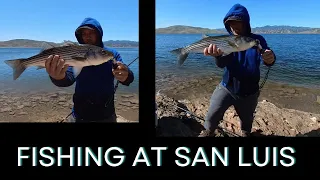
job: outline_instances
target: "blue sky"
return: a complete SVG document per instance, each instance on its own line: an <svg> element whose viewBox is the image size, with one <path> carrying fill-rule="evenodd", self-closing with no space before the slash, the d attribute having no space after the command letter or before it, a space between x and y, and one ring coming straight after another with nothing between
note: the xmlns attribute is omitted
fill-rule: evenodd
<svg viewBox="0 0 320 180"><path fill-rule="evenodd" d="M297 26L316 27L320 28L320 15L319 11L320 7L320 0L243 0L198 0L156 0L156 28L167 27L173 25L187 25L199 27L214 28L223 28L222 20L225 15L234 4L239 3L245 6L248 10L250 15L252 27L258 27L268 25L286 25Z"/></svg>
<svg viewBox="0 0 320 180"><path fill-rule="evenodd" d="M92 17L98 20L102 26L104 31L104 35L103 40L131 40L138 41L138 29L139 25L138 12L138 0L92 0L88 1L76 0L6 0L1 1L0 10L0 21L1 26L0 41L22 38L23 39L30 39L57 42L61 42L64 40L69 40L76 41L74 34L75 29L79 26L83 19L87 17Z"/></svg>

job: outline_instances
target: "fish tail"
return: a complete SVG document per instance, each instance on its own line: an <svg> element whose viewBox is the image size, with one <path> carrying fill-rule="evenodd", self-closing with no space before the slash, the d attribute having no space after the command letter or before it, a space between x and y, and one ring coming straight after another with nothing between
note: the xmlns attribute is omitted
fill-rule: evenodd
<svg viewBox="0 0 320 180"><path fill-rule="evenodd" d="M13 79L15 80L25 71L26 67L22 62L25 60L27 60L22 58L20 59L10 60L6 60L5 63L10 66L13 70Z"/></svg>
<svg viewBox="0 0 320 180"><path fill-rule="evenodd" d="M190 53L188 53L184 51L183 52L183 48L177 48L179 49L172 50L171 53L176 54L178 57L178 62L179 66L181 66L187 58L189 54Z"/></svg>

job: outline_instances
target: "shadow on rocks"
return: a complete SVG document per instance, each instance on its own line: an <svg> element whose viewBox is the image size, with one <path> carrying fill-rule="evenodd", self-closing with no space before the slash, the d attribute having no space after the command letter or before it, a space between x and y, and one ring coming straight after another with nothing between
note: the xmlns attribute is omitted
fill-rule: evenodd
<svg viewBox="0 0 320 180"><path fill-rule="evenodd" d="M204 129L202 125L194 119L190 118L183 118L183 119L176 117L163 117L158 120L157 135L159 137L197 137L200 133Z"/></svg>
<svg viewBox="0 0 320 180"><path fill-rule="evenodd" d="M197 117L194 117L190 114L189 113L184 111L180 109L178 109L178 111L180 114L181 121L193 131L198 134L200 134L203 129L204 131L204 128L202 124L201 124L199 120L195 119ZM177 105L179 107L184 109L185 110L189 111L187 106L182 103L178 102Z"/></svg>
<svg viewBox="0 0 320 180"><path fill-rule="evenodd" d="M320 127L319 129L310 131L310 132L303 134L298 134L297 137L320 137Z"/></svg>

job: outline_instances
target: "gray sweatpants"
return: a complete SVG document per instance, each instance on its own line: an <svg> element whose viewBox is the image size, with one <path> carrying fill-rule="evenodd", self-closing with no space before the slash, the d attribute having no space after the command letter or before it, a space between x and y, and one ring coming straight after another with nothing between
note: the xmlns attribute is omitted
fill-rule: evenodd
<svg viewBox="0 0 320 180"><path fill-rule="evenodd" d="M260 93L258 91L256 94L245 97L241 97L241 98L231 94L231 92L227 89L220 83L214 91L210 100L210 105L205 120L204 127L208 130L214 131L217 127L219 123L223 118L225 111L232 105L233 105L241 121L240 124L243 131L251 132L253 120L255 119L253 115L257 105Z"/></svg>

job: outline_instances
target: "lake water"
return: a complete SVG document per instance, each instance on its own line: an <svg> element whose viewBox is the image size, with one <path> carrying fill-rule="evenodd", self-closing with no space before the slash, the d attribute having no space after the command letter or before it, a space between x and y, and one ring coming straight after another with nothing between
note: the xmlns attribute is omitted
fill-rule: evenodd
<svg viewBox="0 0 320 180"><path fill-rule="evenodd" d="M308 87L313 87L320 88L320 51L319 53L320 45L320 35L282 35L268 34L263 36L266 40L269 46L275 53L277 57L277 63L272 67L268 76L268 81L272 81L276 82ZM157 79L177 77L186 77L190 79L200 76L213 73L220 76L222 75L223 69L217 68L212 57L207 57L202 54L190 54L188 58L181 68L177 66L177 57L169 52L174 49L185 46L196 41L201 39L202 34L194 34L190 35L180 34L158 34L156 37L156 65ZM261 65L261 78L264 78L267 68L263 65Z"/></svg>
<svg viewBox="0 0 320 180"><path fill-rule="evenodd" d="M57 89L62 90L69 92L74 92L74 85L66 88L58 88L52 84L45 69L36 70L36 67L31 67L25 70L21 76L17 80L13 80L13 71L11 67L4 63L4 60L7 60L21 58L26 58L34 55L40 52L41 48L0 48L0 90L12 89L12 91L21 92L37 91L52 92L56 91ZM118 87L117 92L128 93L138 93L138 89L139 75L138 71L139 69L139 59L138 59L129 66L135 75L135 79L133 83L129 86L122 86L121 83ZM124 63L128 64L136 58L138 57L139 53L138 48L115 48L121 55L123 59Z"/></svg>

